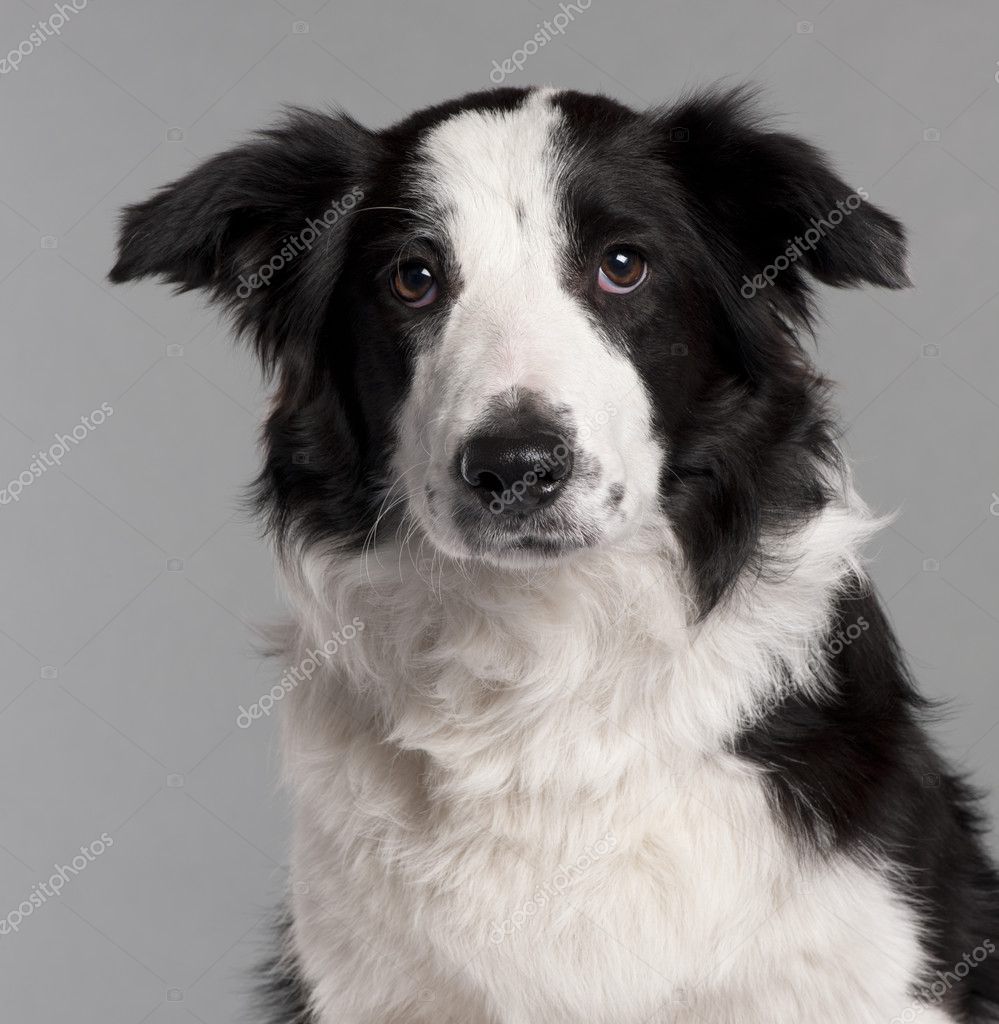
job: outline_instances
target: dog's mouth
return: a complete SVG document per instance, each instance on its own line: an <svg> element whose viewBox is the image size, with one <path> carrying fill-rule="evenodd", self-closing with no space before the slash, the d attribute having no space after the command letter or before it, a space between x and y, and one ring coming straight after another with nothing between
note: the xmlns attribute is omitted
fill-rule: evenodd
<svg viewBox="0 0 999 1024"><path fill-rule="evenodd" d="M557 502L550 506L530 511L496 514L480 504L469 503L458 498L448 510L437 508L438 502L431 503L426 531L431 541L446 553L462 560L481 561L500 567L521 567L565 559L577 552L597 546L602 540L602 530L581 520L571 501Z"/></svg>
<svg viewBox="0 0 999 1024"><path fill-rule="evenodd" d="M571 548L588 545L579 545L568 541L564 538L556 537L546 537L529 535L518 539L510 545L510 550L536 553L544 555L557 555Z"/></svg>
<svg viewBox="0 0 999 1024"><path fill-rule="evenodd" d="M598 538L582 532L570 535L558 531L545 534L532 531L515 537L505 543L489 545L488 554L496 558L507 557L521 562L524 558L547 561L568 556L575 552L593 547L599 542Z"/></svg>

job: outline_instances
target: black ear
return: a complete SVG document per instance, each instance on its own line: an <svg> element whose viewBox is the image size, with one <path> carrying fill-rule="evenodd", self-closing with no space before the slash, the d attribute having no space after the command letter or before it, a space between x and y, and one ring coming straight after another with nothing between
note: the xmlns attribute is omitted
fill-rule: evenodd
<svg viewBox="0 0 999 1024"><path fill-rule="evenodd" d="M844 287L865 282L891 288L908 287L905 234L901 223L871 203L865 189L849 186L834 172L825 154L794 136L770 130L754 108L752 89L744 88L700 95L654 114L656 136L662 152L691 202L694 219L707 246L733 273L744 298L752 298L759 292L770 296L778 308L795 319L808 320L808 287L802 271L827 284Z"/></svg>
<svg viewBox="0 0 999 1024"><path fill-rule="evenodd" d="M232 313L238 330L252 335L266 367L271 368L289 339L302 337L315 325L327 303L342 262L343 242L351 212L364 200L363 185L375 157L375 136L351 119L292 108L281 124L262 132L246 144L213 157L148 200L126 208L122 215L117 260L108 277L115 283L156 275L184 290L203 288Z"/></svg>

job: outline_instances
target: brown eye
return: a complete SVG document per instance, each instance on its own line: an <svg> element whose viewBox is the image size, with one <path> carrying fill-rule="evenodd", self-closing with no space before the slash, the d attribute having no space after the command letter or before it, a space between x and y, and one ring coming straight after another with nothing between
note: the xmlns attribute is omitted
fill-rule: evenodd
<svg viewBox="0 0 999 1024"><path fill-rule="evenodd" d="M607 252L600 266L598 274L598 287L607 292L621 294L632 291L645 279L647 272L647 264L643 257L635 250L625 247L617 247Z"/></svg>
<svg viewBox="0 0 999 1024"><path fill-rule="evenodd" d="M391 280L392 291L399 300L412 307L421 307L429 305L436 299L438 292L437 282L431 269L425 262L413 259L397 264Z"/></svg>

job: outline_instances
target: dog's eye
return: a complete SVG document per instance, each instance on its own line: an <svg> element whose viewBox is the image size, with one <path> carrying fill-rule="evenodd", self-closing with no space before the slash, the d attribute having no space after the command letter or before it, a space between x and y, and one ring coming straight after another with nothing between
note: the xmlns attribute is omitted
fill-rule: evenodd
<svg viewBox="0 0 999 1024"><path fill-rule="evenodd" d="M391 289L399 300L412 307L421 307L429 305L436 299L438 292L437 282L431 269L424 261L413 259L398 263L391 279Z"/></svg>
<svg viewBox="0 0 999 1024"><path fill-rule="evenodd" d="M643 282L647 273L647 264L643 257L635 250L624 247L618 247L607 251L598 271L598 285L603 291L619 294L631 292Z"/></svg>

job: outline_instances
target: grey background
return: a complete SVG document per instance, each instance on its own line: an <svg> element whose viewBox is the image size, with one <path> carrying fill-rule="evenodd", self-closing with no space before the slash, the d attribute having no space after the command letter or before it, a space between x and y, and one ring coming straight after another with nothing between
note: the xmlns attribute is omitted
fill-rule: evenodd
<svg viewBox="0 0 999 1024"><path fill-rule="evenodd" d="M236 714L276 682L281 668L256 656L253 626L279 615L268 554L239 508L240 488L255 472L255 433L264 399L255 367L198 299L151 286L107 287L116 212L270 118L281 103L339 104L370 125L384 125L419 106L489 84L489 74L559 9L542 0L347 3L340 0L93 0L0 81L3 146L0 199L0 487L27 468L36 451L106 401L115 413L0 511L0 658L0 919L27 897L32 887L106 831L115 844L0 942L0 971L6 1020L87 1024L220 1024L244 1019L248 969L266 945L265 917L283 887L287 817L275 788L273 718L236 729ZM995 337L999 258L999 10L993 0L653 2L596 0L508 81L600 90L640 106L723 76L764 82L770 107L834 154L847 179L905 220L912 233L914 291L826 293L818 359L834 379L861 491L877 509L902 511L873 547L874 572L925 691L952 704L937 733L946 750L988 790L991 813L999 812L999 591L999 350ZM0 56L18 45L55 8L43 0L8 0L0 17Z"/></svg>

